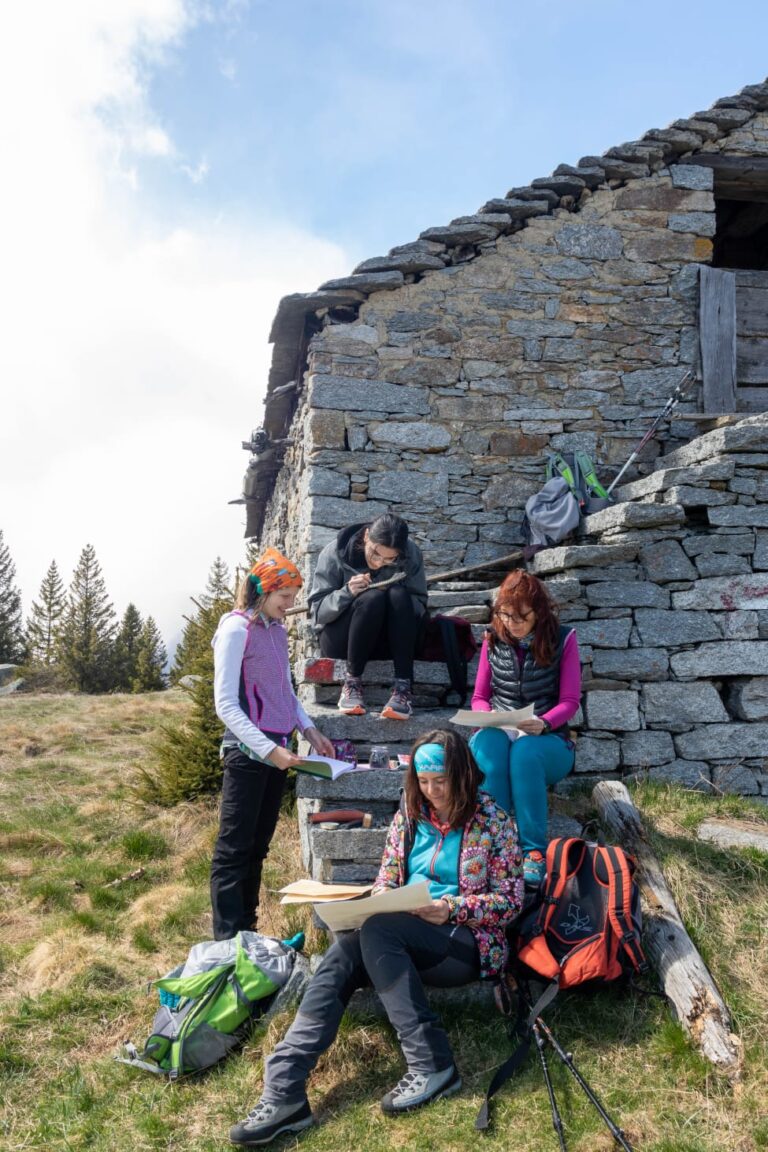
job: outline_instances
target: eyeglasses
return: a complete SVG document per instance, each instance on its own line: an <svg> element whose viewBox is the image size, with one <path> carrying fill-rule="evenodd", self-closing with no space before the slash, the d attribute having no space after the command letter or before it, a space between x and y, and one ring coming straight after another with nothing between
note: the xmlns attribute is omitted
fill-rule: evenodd
<svg viewBox="0 0 768 1152"><path fill-rule="evenodd" d="M530 609L522 615L516 613L505 611L500 609L495 612L500 618L511 623L523 623L530 618L534 614L534 610Z"/></svg>
<svg viewBox="0 0 768 1152"><path fill-rule="evenodd" d="M394 555L385 555L370 541L366 541L365 547L371 558L375 559L386 565L395 563L399 557L399 553L396 552Z"/></svg>

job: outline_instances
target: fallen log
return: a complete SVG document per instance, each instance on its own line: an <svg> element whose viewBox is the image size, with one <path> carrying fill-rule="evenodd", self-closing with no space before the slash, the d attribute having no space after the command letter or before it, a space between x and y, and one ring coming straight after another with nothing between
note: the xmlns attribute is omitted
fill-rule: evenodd
<svg viewBox="0 0 768 1152"><path fill-rule="evenodd" d="M741 1041L731 1030L730 1014L708 969L685 929L673 897L644 830L639 813L622 782L602 781L595 786L592 795L601 817L619 844L636 858L638 869L636 876L642 899L644 919L644 940L646 951L658 971L661 986L683 1027L706 1058L733 1079L739 1079L743 1054Z"/></svg>

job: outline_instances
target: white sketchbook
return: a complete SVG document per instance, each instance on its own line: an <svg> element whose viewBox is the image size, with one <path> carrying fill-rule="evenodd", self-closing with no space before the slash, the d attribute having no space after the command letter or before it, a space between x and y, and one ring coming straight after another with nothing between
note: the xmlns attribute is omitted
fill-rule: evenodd
<svg viewBox="0 0 768 1152"><path fill-rule="evenodd" d="M316 912L329 929L335 932L358 928L371 916L377 913L411 911L431 905L432 901L427 880L393 889L387 889L375 895L358 899L353 899L316 903L314 907Z"/></svg>
<svg viewBox="0 0 768 1152"><path fill-rule="evenodd" d="M468 726L478 728L494 727L505 728L515 728L521 722L534 717L534 707L532 703L521 709L505 711L494 711L488 712L467 710L463 709L458 711L450 718L450 722L462 726Z"/></svg>

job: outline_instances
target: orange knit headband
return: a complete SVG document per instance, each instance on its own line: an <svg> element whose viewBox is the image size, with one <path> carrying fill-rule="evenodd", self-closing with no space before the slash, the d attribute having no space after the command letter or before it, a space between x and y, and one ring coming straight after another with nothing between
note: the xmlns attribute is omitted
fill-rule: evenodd
<svg viewBox="0 0 768 1152"><path fill-rule="evenodd" d="M289 560L274 548L268 548L265 552L254 564L249 575L249 579L259 595L265 595L272 591L285 588L300 588L303 582L297 567Z"/></svg>

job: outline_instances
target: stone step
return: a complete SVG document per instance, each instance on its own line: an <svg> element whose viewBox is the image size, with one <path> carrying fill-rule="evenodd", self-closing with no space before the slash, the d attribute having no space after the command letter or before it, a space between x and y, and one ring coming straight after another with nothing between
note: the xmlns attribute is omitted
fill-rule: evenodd
<svg viewBox="0 0 768 1152"><path fill-rule="evenodd" d="M339 685L343 682L346 669L344 661L325 657L315 657L305 660L297 670L297 680L300 685ZM439 662L417 661L414 665L414 685L431 685L442 687L450 684L450 678L446 664ZM394 673L393 661L371 661L366 667L363 677L364 684L391 685ZM478 656L469 665L471 682L476 671Z"/></svg>
<svg viewBox="0 0 768 1152"><path fill-rule="evenodd" d="M690 466L717 456L732 453L749 452L764 452L768 450L768 414L762 413L735 424L715 429L700 436L657 460L654 471L658 471L671 467Z"/></svg>
<svg viewBox="0 0 768 1152"><path fill-rule="evenodd" d="M457 591L429 591L428 604L430 610L436 609L468 607L491 604L498 590L496 586L484 590L474 591L461 590Z"/></svg>
<svg viewBox="0 0 768 1152"><path fill-rule="evenodd" d="M382 719L379 713L369 712L362 716L344 716L334 706L318 705L313 710L313 718L323 733L333 740L350 739L356 744L382 743L390 746L410 744L422 733L430 729L452 727L447 720L455 712L454 708L415 711L410 719L405 721ZM464 735L469 734L469 729L463 728Z"/></svg>
<svg viewBox="0 0 768 1152"><path fill-rule="evenodd" d="M685 517L684 509L678 504L649 504L628 502L613 505L586 517L583 522L584 535L599 536L604 533L624 531L635 528L653 528L663 525L683 524Z"/></svg>
<svg viewBox="0 0 768 1152"><path fill-rule="evenodd" d="M710 481L727 481L733 478L736 466L734 459L716 458L708 462L686 467L664 467L640 479L623 485L615 490L613 494L617 501L622 502L637 500L665 491L670 487L682 485L708 485Z"/></svg>
<svg viewBox="0 0 768 1152"><path fill-rule="evenodd" d="M414 709L430 711L443 706L459 705L459 696L450 689L447 677L444 685L424 685L414 684L412 700ZM304 707L312 711L318 706L336 706L339 695L339 686L305 685L298 686L297 694ZM365 689L365 703L369 711L378 712L383 708L391 693L392 682L390 677L389 682L379 685L368 685ZM475 677L470 676L468 681L470 692Z"/></svg>

